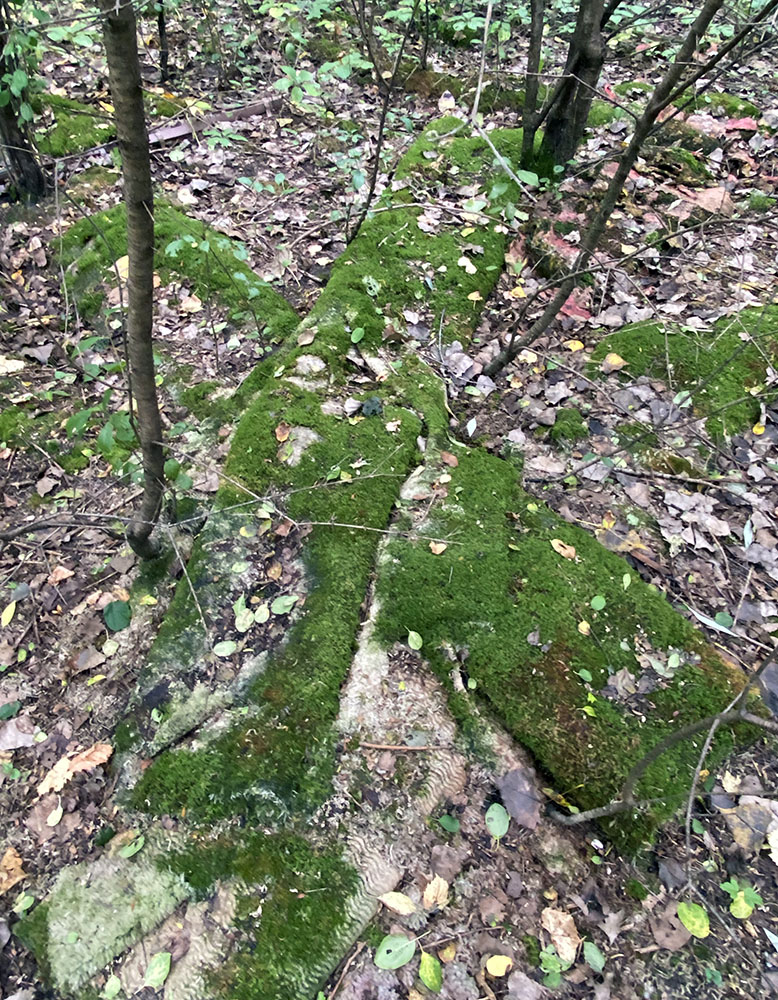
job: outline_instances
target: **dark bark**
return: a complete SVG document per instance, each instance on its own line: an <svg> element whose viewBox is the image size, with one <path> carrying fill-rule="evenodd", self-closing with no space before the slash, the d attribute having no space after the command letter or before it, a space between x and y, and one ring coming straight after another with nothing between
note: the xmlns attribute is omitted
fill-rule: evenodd
<svg viewBox="0 0 778 1000"><path fill-rule="evenodd" d="M601 27L603 19L604 0L580 0L575 30L569 48L562 81L555 94L556 98L547 116L541 156L557 165L563 165L573 158L578 145L583 135L605 58L605 47Z"/></svg>
<svg viewBox="0 0 778 1000"><path fill-rule="evenodd" d="M103 32L122 168L126 211L129 266L128 285L127 334L132 396L134 400L144 473L144 491L140 509L128 528L128 541L135 552L145 559L156 553L151 536L160 509L164 478L164 464L161 423L156 390L152 337L153 321L153 256L154 234L153 201L148 135L145 121L134 9L131 3L115 4L114 0L98 0L103 16Z"/></svg>
<svg viewBox="0 0 778 1000"><path fill-rule="evenodd" d="M531 0L531 21L527 71L525 81L525 99L522 117L523 132L521 161L523 168L530 168L534 158L534 145L539 119L537 110L539 87L539 75L542 52L545 12L545 0Z"/></svg>
<svg viewBox="0 0 778 1000"><path fill-rule="evenodd" d="M619 199L624 185L644 143L662 111L699 78L717 64L753 30L778 8L778 0L769 0L733 38L709 61L690 74L699 42L715 16L724 4L724 0L707 0L691 27L675 59L654 91L643 113L637 122L630 142L618 160L617 169L589 226L583 234L580 252L570 272L560 283L558 289L540 316L522 336L512 337L509 343L485 369L485 374L493 376L505 367L522 349L544 333L554 320L573 289L597 247L610 217Z"/></svg>
<svg viewBox="0 0 778 1000"><path fill-rule="evenodd" d="M166 15L165 11L164 0L158 0L157 20L159 43L160 77L162 82L168 81L169 77L169 53L166 23Z"/></svg>
<svg viewBox="0 0 778 1000"><path fill-rule="evenodd" d="M45 179L37 159L25 127L18 118L18 109L13 99L0 108L0 142L2 146L2 158L6 163L17 197L33 200L43 195L45 191ZM11 11L7 3L0 3L0 54L7 41L8 29L11 25ZM0 77L13 73L15 67L8 56L0 55Z"/></svg>

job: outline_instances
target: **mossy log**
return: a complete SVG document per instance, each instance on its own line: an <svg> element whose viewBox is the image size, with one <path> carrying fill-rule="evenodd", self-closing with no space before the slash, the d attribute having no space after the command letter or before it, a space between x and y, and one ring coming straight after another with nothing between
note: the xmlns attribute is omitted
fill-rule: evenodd
<svg viewBox="0 0 778 1000"><path fill-rule="evenodd" d="M669 730L722 709L743 682L656 588L645 585L624 561L522 489L520 465L452 437L443 385L424 348L397 339L407 310L423 312L435 339L467 338L501 270L510 224L493 220L519 193L496 180L491 151L454 118L430 125L398 167L397 182L336 265L317 304L279 353L261 363L239 391L247 406L235 432L223 486L138 683L133 705L117 737L120 797L128 824L147 828L152 862L164 873L154 913L186 923L199 918L198 900L229 897L230 934L166 987L167 999L311 1000L399 875L388 861L389 845L460 787L468 756L489 754L489 727L498 726L531 750L559 793L583 807L601 805L617 792L630 767ZM412 630L424 641L409 682L421 693L432 674L448 698L430 712L440 753L421 755L401 816L329 808L347 772L349 738L404 740L417 712L414 697L388 713L388 662ZM86 989L98 968L142 937L147 954L154 949L142 920L126 926L93 915L103 882L91 862L61 875L50 899L21 923L61 995ZM675 748L647 771L639 792L648 797L667 797L648 815L621 817L604 828L623 845L638 846L679 805L697 760L702 738ZM491 215L422 231L417 201L444 175L484 187ZM288 537L296 529L303 572L286 596L265 572L277 536ZM266 613L246 624L245 609L266 607L278 594L296 599L282 643L270 643ZM496 130L491 137L503 155L518 164L522 134ZM77 927L97 960L78 959L79 942L61 947L67 926ZM645 681L634 694L619 694L610 679L620 672ZM115 968L128 989L135 959L120 958ZM166 839L156 817L172 817L177 832ZM651 657L667 666L663 676L642 665ZM235 646L214 656L214 644L227 639ZM726 732L716 744L719 754L732 744Z"/></svg>

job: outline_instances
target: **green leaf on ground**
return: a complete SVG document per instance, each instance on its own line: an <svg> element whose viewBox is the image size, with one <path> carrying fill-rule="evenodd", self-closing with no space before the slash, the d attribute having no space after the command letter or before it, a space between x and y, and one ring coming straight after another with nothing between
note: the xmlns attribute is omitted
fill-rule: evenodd
<svg viewBox="0 0 778 1000"><path fill-rule="evenodd" d="M692 903L680 902L677 907L677 913L679 918L684 926L693 936L701 939L707 937L710 932L710 926L708 914L704 908L698 904Z"/></svg>
<svg viewBox="0 0 778 1000"><path fill-rule="evenodd" d="M386 935L381 942L376 952L374 960L376 967L387 970L396 970L407 964L412 958L416 949L416 940L401 934Z"/></svg>
<svg viewBox="0 0 778 1000"><path fill-rule="evenodd" d="M443 980L441 963L436 957L429 953L422 950L419 971L419 977L422 983L430 990L435 993L440 992Z"/></svg>
<svg viewBox="0 0 778 1000"><path fill-rule="evenodd" d="M504 836L508 829L510 821L510 817L504 806L499 803L493 803L486 812L485 821L486 826L493 839L498 840Z"/></svg>
<svg viewBox="0 0 778 1000"><path fill-rule="evenodd" d="M295 604L300 598L296 595L283 595L276 598L271 605L271 610L274 615L283 615L289 613Z"/></svg>
<svg viewBox="0 0 778 1000"><path fill-rule="evenodd" d="M410 648L417 651L421 649L423 644L422 636L417 632L409 629L408 634L407 641Z"/></svg>
<svg viewBox="0 0 778 1000"><path fill-rule="evenodd" d="M152 957L146 970L144 981L144 987L155 989L161 988L168 976L170 971L172 957L170 952L159 952Z"/></svg>
<svg viewBox="0 0 778 1000"><path fill-rule="evenodd" d="M129 602L125 601L112 601L103 609L103 616L107 627L112 631L116 632L127 628L131 622L132 614L131 608Z"/></svg>

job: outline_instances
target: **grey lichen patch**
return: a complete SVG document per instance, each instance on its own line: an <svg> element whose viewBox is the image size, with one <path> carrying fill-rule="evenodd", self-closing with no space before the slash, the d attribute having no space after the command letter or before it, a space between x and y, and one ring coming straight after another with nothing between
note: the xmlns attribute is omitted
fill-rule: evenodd
<svg viewBox="0 0 778 1000"><path fill-rule="evenodd" d="M304 426L294 426L290 431L287 440L280 446L278 456L281 461L293 468L299 465L305 453L312 445L321 440L320 436L314 429Z"/></svg>
<svg viewBox="0 0 778 1000"><path fill-rule="evenodd" d="M153 929L190 895L189 888L180 876L159 870L154 862L159 854L148 845L130 860L105 855L93 863L84 862L62 870L46 902L46 954L38 957L48 966L52 983L60 991L68 993L80 988L117 956Z"/></svg>

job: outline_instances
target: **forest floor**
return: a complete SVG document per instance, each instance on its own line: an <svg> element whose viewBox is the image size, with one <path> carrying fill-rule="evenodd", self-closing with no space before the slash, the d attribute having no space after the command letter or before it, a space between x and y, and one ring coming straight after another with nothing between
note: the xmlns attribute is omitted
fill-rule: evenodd
<svg viewBox="0 0 778 1000"><path fill-rule="evenodd" d="M604 185L599 163L621 145L627 123L615 119L590 128L575 168L561 184L536 192L532 229L515 235L497 291L486 303L473 344L440 344L423 311L405 316L419 347L446 379L454 435L501 453L506 443L524 452L524 486L570 522L582 525L696 622L727 657L750 671L769 651L778 622L776 510L778 414L750 372L728 365L738 386L714 384L723 403L757 402L755 417L716 429L688 405L686 377L641 365L606 338L630 322L665 321L680 324L691 352L701 351L699 334L717 322L723 338L749 334L739 320L743 308L769 305L778 279L778 217L776 213L778 90L767 57L715 86L758 106L755 114L727 113L721 103L684 115L693 166L658 151L639 161L599 256L596 282L569 299L559 322L494 381L481 375L485 362L514 329L518 310L556 260L571 260L593 199ZM125 638L106 630L104 608L127 600L139 570L123 539L96 526L128 515L139 493L131 465L118 476L96 440L120 436L123 378L117 313L85 320L63 290L58 234L84 214L118 204L122 189L109 149L91 149L59 161L56 197L29 211L6 207L0 245L3 298L1 376L15 379L0 432L3 509L0 513L0 799L5 853L0 864L0 992L26 1000L49 996L22 944L10 933L17 918L43 896L62 867L99 853L115 814L112 778L97 758L60 793L36 794L42 779L64 755L110 743L176 579L148 593L144 620ZM769 855L754 816L771 805L778 775L773 743L755 743L706 779L693 804L689 838L681 820L669 823L638 865L614 852L594 827L560 828L544 815L534 830L516 825L496 844L482 823L483 808L496 798L490 776L475 766L460 793L416 843L399 889L419 901L432 873L457 886L452 901L424 919L425 947L443 960L450 1000L499 997L533 1000L544 996L539 949L586 936L607 959L602 970L579 961L554 992L565 997L622 998L740 997L778 990L778 843ZM153 148L158 191L193 218L245 244L249 263L304 317L344 248L371 162L381 97L369 79L350 78L326 93L327 116L285 105ZM172 273L159 281L156 326L165 432L181 468L178 487L205 508L218 487L232 419L201 410L184 389L206 382L236 389L269 345L250 323L236 324L220 301L201 300L184 274ZM423 995L414 966L380 972L374 963L372 946L358 944L323 992L341 1000L398 1000ZM272 96L278 61L270 38L245 89L216 95L213 74L187 70L166 87L175 97L234 107ZM457 102L448 95L396 94L378 186L391 185L393 166L420 127ZM98 69L58 58L43 66L53 93L88 101L107 100ZM381 808L384 783L408 753L364 748L361 810ZM710 938L692 941L675 915L673 895L689 874L713 917ZM657 67L635 51L604 74L606 96L626 81L654 81ZM424 213L431 229L476 192L441 188ZM473 79L478 53L452 47L437 57L439 70ZM295 533L278 542L276 580L294 581ZM760 897L753 911L739 919L728 908L740 885ZM561 907L573 915L575 928L549 931L541 912ZM513 972L490 977L484 962L494 954L509 956ZM689 231L642 249L671 218ZM486 112L484 126L517 124L516 111ZM112 309L119 307L121 275L107 295ZM764 351L775 356L775 328L765 332ZM378 927L389 933L395 917L384 909ZM32 533L31 522L44 518L52 525ZM149 61L149 88L161 94Z"/></svg>

